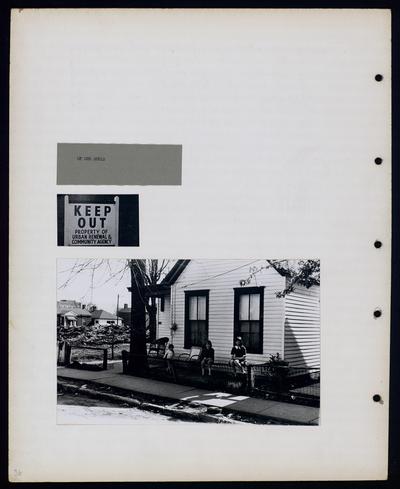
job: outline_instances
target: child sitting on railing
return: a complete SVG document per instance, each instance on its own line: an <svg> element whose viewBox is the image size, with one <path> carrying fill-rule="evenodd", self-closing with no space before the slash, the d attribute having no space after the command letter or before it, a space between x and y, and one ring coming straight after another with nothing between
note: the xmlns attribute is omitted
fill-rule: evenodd
<svg viewBox="0 0 400 489"><path fill-rule="evenodd" d="M231 351L231 359L229 363L233 369L236 378L236 372L239 368L241 372L244 373L246 372L246 365L247 367L246 356L247 352L245 347L243 344L241 337L237 337L234 345Z"/></svg>
<svg viewBox="0 0 400 489"><path fill-rule="evenodd" d="M201 363L202 376L206 375L205 374L205 370L207 367L208 371L208 375L211 375L211 365L213 364L214 360L214 349L212 348L212 344L210 340L208 340L205 344L201 350L200 356L199 359Z"/></svg>

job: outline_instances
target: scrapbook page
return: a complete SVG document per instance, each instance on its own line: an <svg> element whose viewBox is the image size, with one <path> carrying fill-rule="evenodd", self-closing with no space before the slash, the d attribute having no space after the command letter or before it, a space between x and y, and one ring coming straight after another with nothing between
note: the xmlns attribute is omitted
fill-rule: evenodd
<svg viewBox="0 0 400 489"><path fill-rule="evenodd" d="M18 482L61 481L229 481L385 479L387 474L390 295L391 109L390 11L367 9L166 10L160 9L24 9L11 12L10 119L10 480Z"/></svg>

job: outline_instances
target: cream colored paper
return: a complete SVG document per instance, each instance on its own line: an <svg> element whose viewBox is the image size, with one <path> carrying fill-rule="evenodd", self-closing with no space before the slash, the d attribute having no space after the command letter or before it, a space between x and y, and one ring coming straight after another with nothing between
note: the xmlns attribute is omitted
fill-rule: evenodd
<svg viewBox="0 0 400 489"><path fill-rule="evenodd" d="M18 481L318 480L383 479L387 474L390 271L390 11L384 10L24 10L12 12L11 39L10 251L10 480ZM321 258L321 421L319 427L182 425L160 426L61 426L56 424L55 316L56 312L56 257ZM55 186L58 142L85 143L182 144L182 187L96 187L96 193L140 193L140 248L95 248L57 247L56 193L93 193L93 186ZM372 395L381 394L384 403L373 403ZM384 314L375 320L373 312L379 306ZM373 246L377 238L384 244L379 250ZM376 72L385 76L381 82L374 81ZM373 164L377 156L384 158L381 166Z"/></svg>

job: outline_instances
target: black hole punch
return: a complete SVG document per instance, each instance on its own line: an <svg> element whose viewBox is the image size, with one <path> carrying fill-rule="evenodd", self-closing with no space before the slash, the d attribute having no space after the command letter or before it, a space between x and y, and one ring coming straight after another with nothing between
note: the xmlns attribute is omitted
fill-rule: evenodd
<svg viewBox="0 0 400 489"><path fill-rule="evenodd" d="M375 80L378 82L382 81L383 79L383 75L380 74L376 74L375 76Z"/></svg>
<svg viewBox="0 0 400 489"><path fill-rule="evenodd" d="M376 165L381 165L383 161L382 158L378 157L376 159L375 157L375 161L374 159Z"/></svg>
<svg viewBox="0 0 400 489"><path fill-rule="evenodd" d="M381 317L382 313L383 312L379 309L376 309L373 314L374 314L374 317L377 318Z"/></svg>
<svg viewBox="0 0 400 489"><path fill-rule="evenodd" d="M377 239L374 243L375 249L376 247L378 249L382 247L382 242L378 240Z"/></svg>
<svg viewBox="0 0 400 489"><path fill-rule="evenodd" d="M379 394L375 394L373 397L373 401L376 402L380 402L381 400L381 396Z"/></svg>

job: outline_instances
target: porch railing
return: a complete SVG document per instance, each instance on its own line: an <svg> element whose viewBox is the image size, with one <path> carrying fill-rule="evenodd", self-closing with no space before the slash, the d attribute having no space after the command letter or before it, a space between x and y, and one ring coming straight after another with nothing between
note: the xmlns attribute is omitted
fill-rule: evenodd
<svg viewBox="0 0 400 489"><path fill-rule="evenodd" d="M170 362L171 369L167 370L167 363L163 358L147 357L148 369L144 375L160 380L195 386L196 387L223 390L228 392L245 394L258 397L280 399L292 402L315 405L319 405L319 369L300 368L280 365L263 364L259 365L253 364L248 364L244 373L234 371L231 365L227 362L214 362L211 368L211 376L207 375L207 368L204 376L201 375L201 367L200 362L175 359ZM130 373L129 362L131 357L128 351L122 351L123 373ZM138 358L134 356L133 361Z"/></svg>

